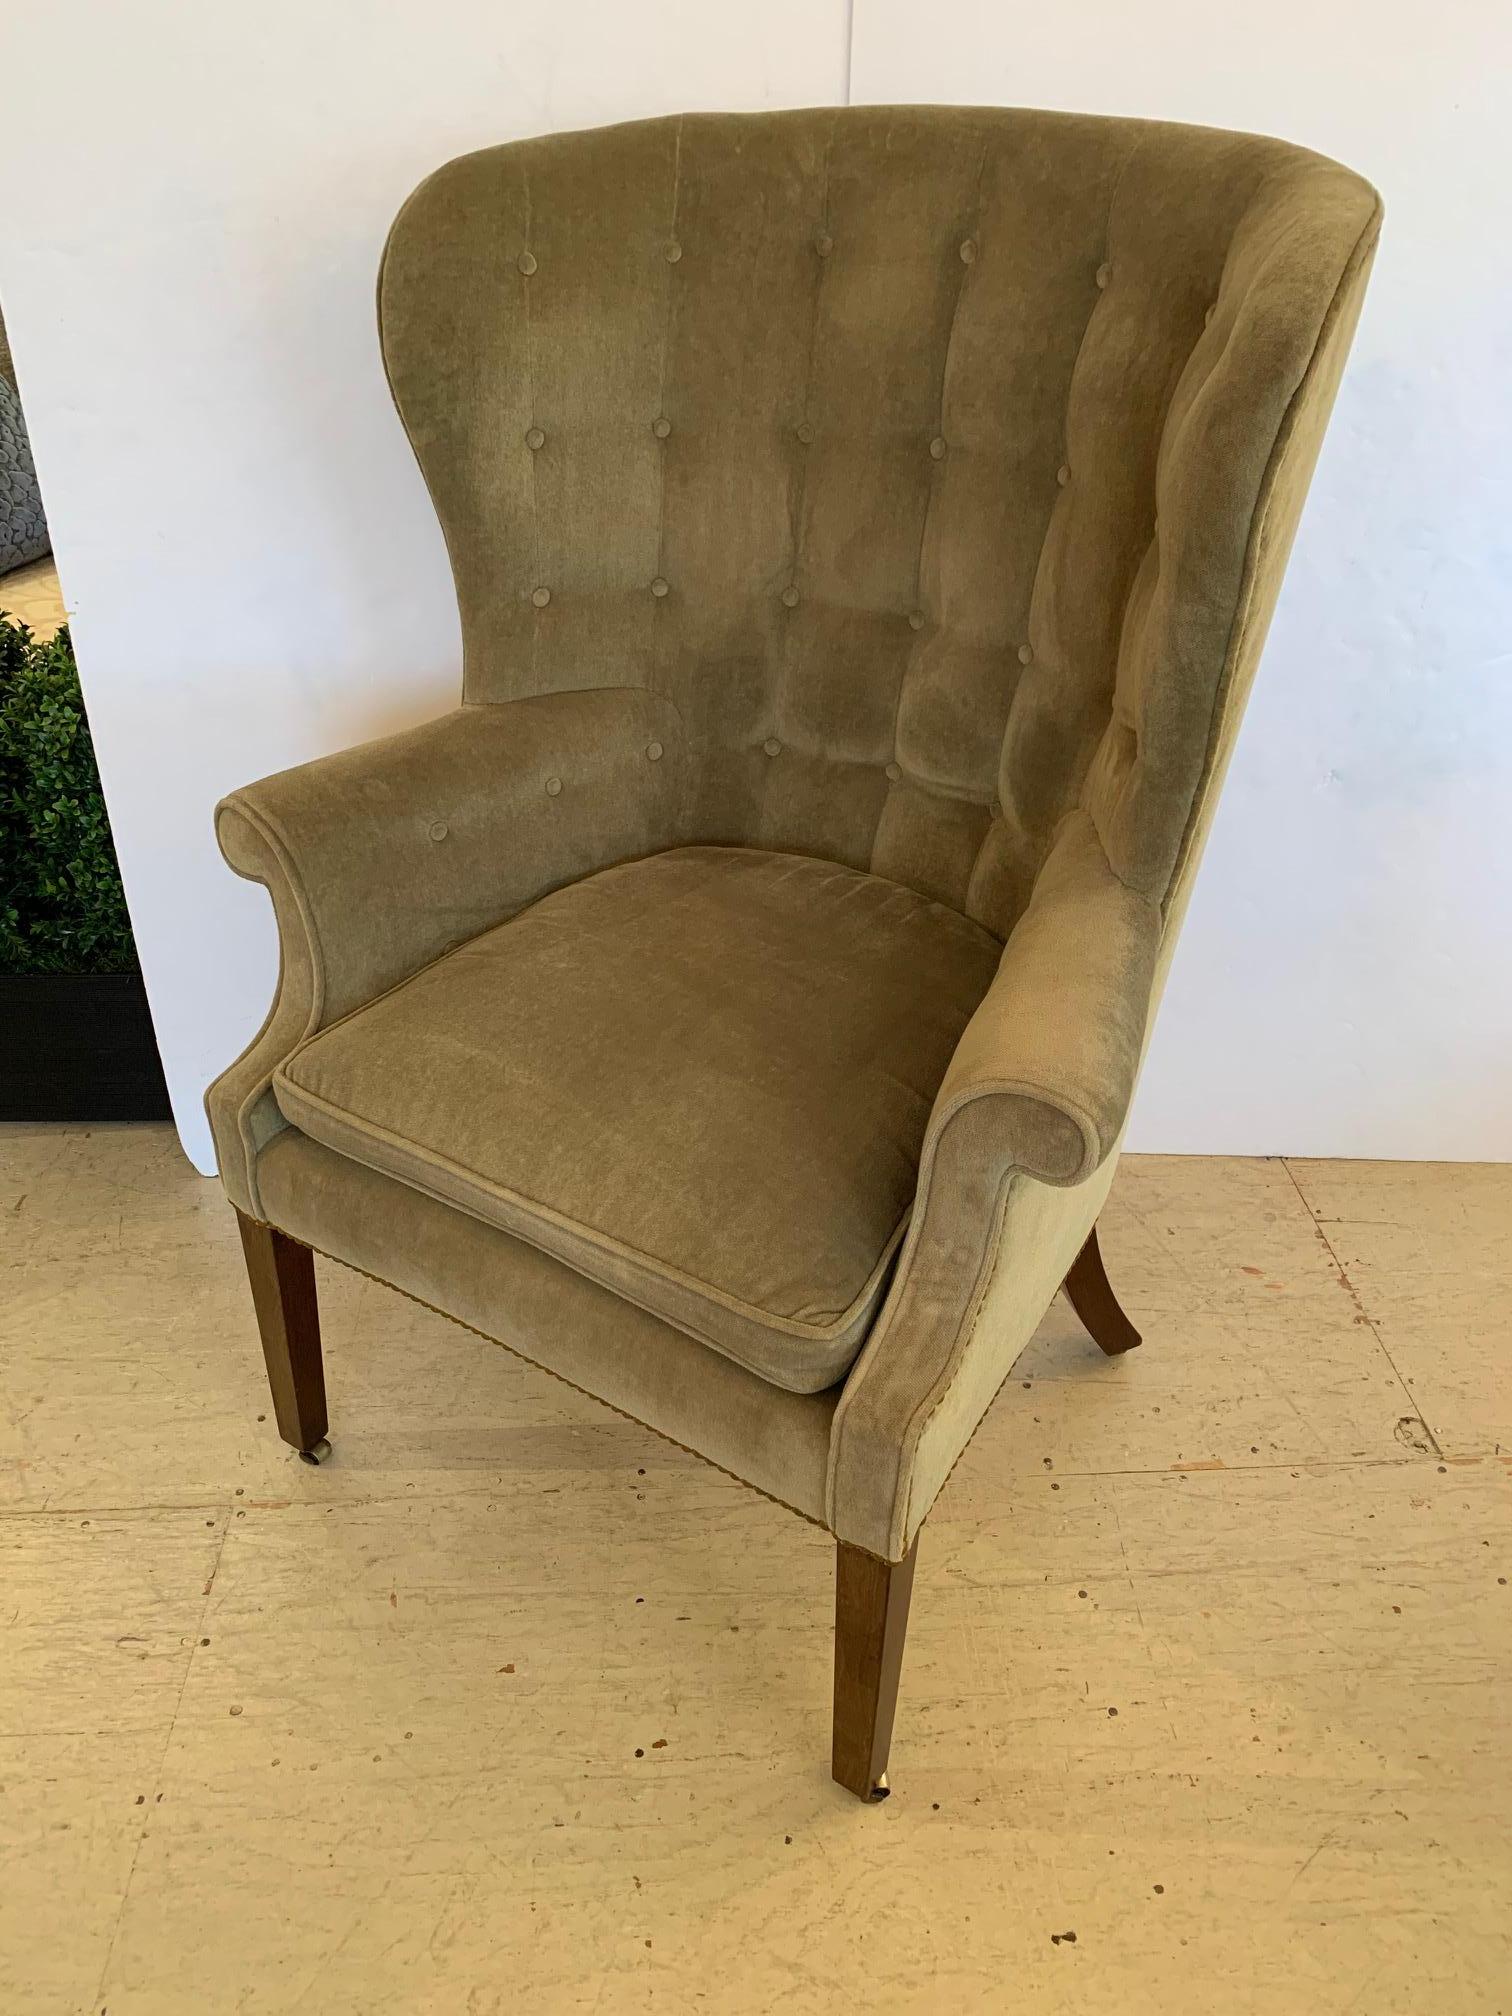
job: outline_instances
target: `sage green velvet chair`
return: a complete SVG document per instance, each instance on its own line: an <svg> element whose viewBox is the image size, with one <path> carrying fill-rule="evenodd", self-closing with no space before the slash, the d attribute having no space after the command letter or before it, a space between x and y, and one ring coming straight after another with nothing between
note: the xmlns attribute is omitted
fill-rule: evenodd
<svg viewBox="0 0 1512 2016"><path fill-rule="evenodd" d="M917 1534L952 1467L1062 1282L1106 1350L1139 1341L1112 1299L1094 1244L1152 1016L1358 310L1381 213L1371 187L1330 161L1269 138L1022 111L901 108L675 118L495 147L442 167L402 209L383 259L379 309L387 373L449 544L466 642L463 705L438 721L249 785L218 808L218 839L233 869L270 889L283 948L278 993L261 1033L207 1095L224 1182L242 1227L281 1435L318 1459L327 1429L311 1249L357 1267L499 1342L829 1530L838 1542L834 1776L863 1798L882 1792Z"/></svg>

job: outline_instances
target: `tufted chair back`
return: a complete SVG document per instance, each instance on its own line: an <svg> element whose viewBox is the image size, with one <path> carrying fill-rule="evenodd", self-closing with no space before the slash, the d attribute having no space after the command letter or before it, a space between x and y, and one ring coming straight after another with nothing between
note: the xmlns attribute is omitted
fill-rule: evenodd
<svg viewBox="0 0 1512 2016"><path fill-rule="evenodd" d="M1237 710L1268 611L1248 609L1267 476L1331 306L1316 277L1368 245L1377 209L1369 186L1335 164L1280 142L1208 130L1021 111L918 108L671 118L496 147L450 163L418 189L393 227L379 291L386 368L448 538L464 623L466 699L479 704L585 687L642 687L668 704L682 739L680 837L816 854L890 877L950 903L1006 938L1066 814L1083 809L1121 881L1164 903Z"/></svg>

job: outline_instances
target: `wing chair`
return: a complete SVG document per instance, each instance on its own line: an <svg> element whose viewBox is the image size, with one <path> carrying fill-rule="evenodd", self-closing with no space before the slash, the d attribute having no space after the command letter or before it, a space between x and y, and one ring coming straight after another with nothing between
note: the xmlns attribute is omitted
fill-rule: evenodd
<svg viewBox="0 0 1512 2016"><path fill-rule="evenodd" d="M828 1530L838 1542L833 1776L862 1799L882 1795L918 1532L942 1485L1061 1283L1105 1351L1138 1343L1105 1278L1095 1241L1151 1020L1353 328L1380 224L1379 199L1355 174L1295 146L1229 132L1018 111L899 108L673 118L488 148L441 168L407 201L388 239L378 297L387 376L449 544L466 648L462 706L437 721L248 785L218 807L217 837L232 868L270 889L283 951L276 997L260 1034L207 1094L224 1183L240 1223L281 1436L316 1461L328 1450L312 1251L354 1266L511 1349Z"/></svg>

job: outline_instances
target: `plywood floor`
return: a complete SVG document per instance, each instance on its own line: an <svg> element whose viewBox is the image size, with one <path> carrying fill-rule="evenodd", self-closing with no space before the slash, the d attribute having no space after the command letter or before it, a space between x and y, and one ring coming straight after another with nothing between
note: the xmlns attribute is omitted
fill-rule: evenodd
<svg viewBox="0 0 1512 2016"><path fill-rule="evenodd" d="M16 622L28 625L40 640L50 639L68 619L55 563L50 555L0 577L0 610Z"/></svg>
<svg viewBox="0 0 1512 2016"><path fill-rule="evenodd" d="M961 1465L925 1532L887 1805L862 1809L826 1777L831 1553L823 1535L475 1338L350 1274L323 1272L336 1460L309 1470L273 1434L230 1213L161 1129L0 1129L0 2006L7 2016L381 2016L572 2011L1254 2012L1254 2016L1456 2016L1512 2010L1512 1169L1130 1159L1119 1173L1103 1242L1146 1347L1107 1364L1057 1305Z"/></svg>

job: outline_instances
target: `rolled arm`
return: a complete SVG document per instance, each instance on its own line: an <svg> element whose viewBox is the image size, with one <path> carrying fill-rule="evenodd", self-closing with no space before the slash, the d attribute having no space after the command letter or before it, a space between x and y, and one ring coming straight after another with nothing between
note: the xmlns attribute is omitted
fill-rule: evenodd
<svg viewBox="0 0 1512 2016"><path fill-rule="evenodd" d="M263 1145L284 1124L270 1090L272 1073L307 1037L557 886L675 841L682 751L681 721L671 703L639 688L583 690L461 709L422 726L277 774L231 794L216 810L216 832L223 854L236 873L269 887L278 928L281 972L269 1016L246 1052L207 1090L206 1103L226 1189L241 1209L259 1215L254 1164Z"/></svg>
<svg viewBox="0 0 1512 2016"><path fill-rule="evenodd" d="M922 1151L915 1213L891 1291L836 1409L828 1488L830 1522L839 1537L887 1559L901 1559L954 1462L1070 1266L1107 1192L1142 1056L1161 935L1159 906L1117 880L1086 813L1076 812L1063 827L987 994L964 1033L937 1097Z"/></svg>

